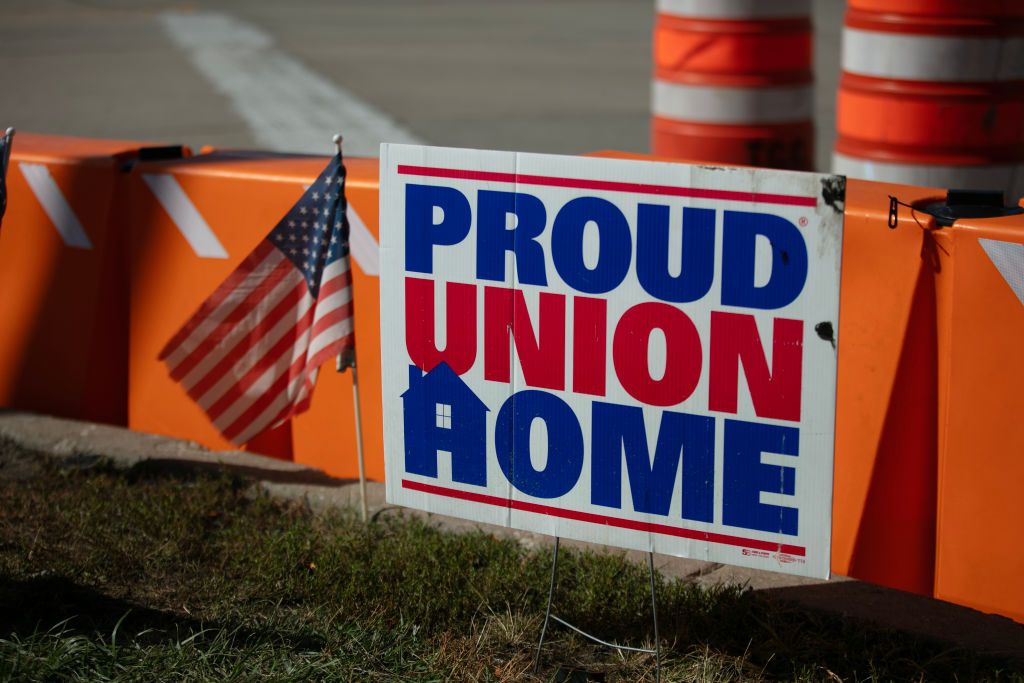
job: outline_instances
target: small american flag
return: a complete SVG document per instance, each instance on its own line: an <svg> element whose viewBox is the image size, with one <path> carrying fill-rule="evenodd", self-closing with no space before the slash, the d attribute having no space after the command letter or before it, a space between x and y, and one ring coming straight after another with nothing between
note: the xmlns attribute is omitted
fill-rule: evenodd
<svg viewBox="0 0 1024 683"><path fill-rule="evenodd" d="M14 129L7 129L6 133L0 136L0 223L5 213L7 200L6 179L11 149L11 144L14 132Z"/></svg>
<svg viewBox="0 0 1024 683"><path fill-rule="evenodd" d="M174 380L180 383L226 438L239 445L308 408L319 365L340 353L348 357L354 348L352 295L349 259L347 204L344 195L346 172L339 153L274 229L200 307L159 354Z"/></svg>

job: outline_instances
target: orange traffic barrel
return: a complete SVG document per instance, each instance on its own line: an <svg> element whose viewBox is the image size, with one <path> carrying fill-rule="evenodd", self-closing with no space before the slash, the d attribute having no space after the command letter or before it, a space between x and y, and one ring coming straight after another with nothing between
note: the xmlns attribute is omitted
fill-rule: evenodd
<svg viewBox="0 0 1024 683"><path fill-rule="evenodd" d="M833 167L834 172L867 179L954 188L1003 190L1019 196L1024 186L1024 3L993 0L966 3L949 0L850 0L843 33L842 72L837 101L837 138Z"/></svg>
<svg viewBox="0 0 1024 683"><path fill-rule="evenodd" d="M681 159L805 170L813 168L814 142L812 77L812 29L809 0L659 0L653 39L652 154Z"/></svg>

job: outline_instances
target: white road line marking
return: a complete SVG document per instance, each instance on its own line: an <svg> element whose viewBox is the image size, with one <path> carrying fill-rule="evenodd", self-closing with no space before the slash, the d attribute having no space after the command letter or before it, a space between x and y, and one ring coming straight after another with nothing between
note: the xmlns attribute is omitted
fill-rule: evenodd
<svg viewBox="0 0 1024 683"><path fill-rule="evenodd" d="M332 135L341 131L345 137L345 152L356 156L378 156L380 142L421 144L417 138L386 115L277 48L271 36L259 29L228 15L211 12L168 12L160 13L159 19L166 32L214 87L229 99L261 145L273 150L322 154L330 150Z"/></svg>
<svg viewBox="0 0 1024 683"><path fill-rule="evenodd" d="M93 246L77 216L62 193L45 165L20 162L19 167L29 186L60 235L65 245L69 247L90 250Z"/></svg>
<svg viewBox="0 0 1024 683"><path fill-rule="evenodd" d="M211 258L226 259L228 254L210 227L173 176L168 174L143 174L143 179L147 185L195 253L199 258Z"/></svg>
<svg viewBox="0 0 1024 683"><path fill-rule="evenodd" d="M1017 297L1024 306L1024 245L1016 243L980 238L979 241L986 253Z"/></svg>
<svg viewBox="0 0 1024 683"><path fill-rule="evenodd" d="M378 157L380 142L422 144L421 140L383 113L275 47L271 36L259 29L228 15L210 12L191 13L168 11L159 15L159 20L169 36L187 55L199 72L220 92L228 98L260 144L270 150L321 154L330 149L330 136L339 131L345 135L345 152L354 156ZM379 244L350 204L351 250L353 258L364 273L374 276L379 275Z"/></svg>

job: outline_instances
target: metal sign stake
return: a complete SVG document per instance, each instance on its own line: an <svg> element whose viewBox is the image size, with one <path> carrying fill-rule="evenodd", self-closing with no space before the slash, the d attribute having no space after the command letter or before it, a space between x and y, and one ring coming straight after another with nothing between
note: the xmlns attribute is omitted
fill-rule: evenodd
<svg viewBox="0 0 1024 683"><path fill-rule="evenodd" d="M552 613L553 597L557 580L557 572L560 538L556 536L552 559L552 567L546 611L542 628L535 655L533 671L539 673L541 652L549 621L553 620L578 633L593 642L619 650L647 653L654 654L656 663L655 678L656 683L660 683L661 666L660 651L660 642L657 617L655 585L655 576L653 552L648 552L653 625L654 629L654 648L640 648L608 642L586 632L565 620Z"/></svg>

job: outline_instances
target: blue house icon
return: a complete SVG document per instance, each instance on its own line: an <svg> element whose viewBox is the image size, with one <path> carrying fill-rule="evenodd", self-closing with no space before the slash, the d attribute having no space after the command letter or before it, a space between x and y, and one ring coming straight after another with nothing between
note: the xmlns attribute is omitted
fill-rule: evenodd
<svg viewBox="0 0 1024 683"><path fill-rule="evenodd" d="M452 463L452 480L458 482L486 487L486 414L489 409L445 362L441 362L424 376L416 365L409 365L409 388L402 394L404 418L405 468L407 472L436 478L438 474L438 457L443 454L451 455Z"/></svg>

